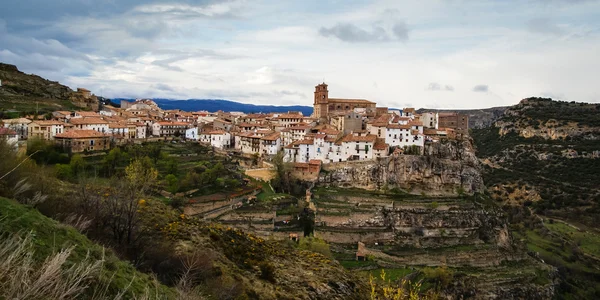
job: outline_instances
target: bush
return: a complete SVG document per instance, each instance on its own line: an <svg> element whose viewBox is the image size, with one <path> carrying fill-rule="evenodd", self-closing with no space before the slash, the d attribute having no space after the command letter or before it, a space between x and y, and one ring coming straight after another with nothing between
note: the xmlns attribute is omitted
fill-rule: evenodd
<svg viewBox="0 0 600 300"><path fill-rule="evenodd" d="M324 240L319 238L313 237L307 237L300 239L298 246L301 249L316 252L322 254L326 256L331 256L330 248L328 243Z"/></svg>
<svg viewBox="0 0 600 300"><path fill-rule="evenodd" d="M259 264L260 272L261 270L260 278L264 280L266 280L270 282L275 283L275 268L272 264L263 261Z"/></svg>
<svg viewBox="0 0 600 300"><path fill-rule="evenodd" d="M424 268L423 271L425 278L437 284L442 288L447 287L452 281L454 276L453 271L444 266L435 268L428 267Z"/></svg>
<svg viewBox="0 0 600 300"><path fill-rule="evenodd" d="M176 193L179 189L179 183L178 179L175 175L171 174L168 174L165 178L165 179L167 186L168 191L172 193Z"/></svg>
<svg viewBox="0 0 600 300"><path fill-rule="evenodd" d="M55 167L56 176L58 179L65 180L71 179L73 177L73 173L70 165L60 164L56 164Z"/></svg>

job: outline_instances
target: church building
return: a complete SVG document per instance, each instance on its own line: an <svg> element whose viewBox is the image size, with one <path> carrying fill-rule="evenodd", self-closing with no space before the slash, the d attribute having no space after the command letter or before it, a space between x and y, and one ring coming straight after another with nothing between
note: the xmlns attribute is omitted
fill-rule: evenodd
<svg viewBox="0 0 600 300"><path fill-rule="evenodd" d="M323 120L327 119L329 115L353 111L356 108L361 108L374 111L376 108L376 103L374 102L362 99L349 99L329 98L328 91L328 85L324 83L315 86L314 99L314 104L313 117Z"/></svg>

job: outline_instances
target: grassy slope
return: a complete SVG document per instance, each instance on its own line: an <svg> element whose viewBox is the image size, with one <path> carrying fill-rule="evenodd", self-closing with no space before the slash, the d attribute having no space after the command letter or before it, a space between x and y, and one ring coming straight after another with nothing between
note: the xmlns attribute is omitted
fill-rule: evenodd
<svg viewBox="0 0 600 300"><path fill-rule="evenodd" d="M94 259L100 260L104 254L105 261L99 282L106 282L110 280L108 287L109 295L115 295L129 286L128 291L137 295L143 294L146 289L154 290L155 284L149 276L138 271L130 264L120 260L109 250L91 241L72 227L60 223L44 216L36 210L22 205L12 200L0 197L0 236L5 235L25 234L32 231L35 252L34 257L37 262L41 262L47 257L65 248L75 246L74 250L68 260L69 263L76 263L84 259L89 254ZM160 285L156 290L165 297L171 298L176 296L172 289Z"/></svg>

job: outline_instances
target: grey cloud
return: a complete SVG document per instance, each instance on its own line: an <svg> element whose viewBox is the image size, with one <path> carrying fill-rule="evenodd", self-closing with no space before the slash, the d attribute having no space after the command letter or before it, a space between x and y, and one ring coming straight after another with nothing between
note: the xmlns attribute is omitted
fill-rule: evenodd
<svg viewBox="0 0 600 300"><path fill-rule="evenodd" d="M426 88L427 91L454 91L454 87L450 85L446 85L442 86L442 85L436 82L431 82Z"/></svg>
<svg viewBox="0 0 600 300"><path fill-rule="evenodd" d="M8 0L12 4L3 6L0 10L0 32L19 37L29 37L42 41L55 40L73 50L95 55L104 59L108 57L118 57L128 59L135 59L142 53L148 53L158 48L154 40L186 30L187 22L198 19L231 18L239 9L236 0L179 0L175 2L164 0L105 0L92 1L88 0L53 1L41 0ZM17 53L13 43L0 43L5 48Z"/></svg>
<svg viewBox="0 0 600 300"><path fill-rule="evenodd" d="M487 85L477 85L473 87L472 91L475 92L483 92L485 93L489 91L489 86Z"/></svg>
<svg viewBox="0 0 600 300"><path fill-rule="evenodd" d="M177 62L193 58L207 58L223 60L236 59L243 57L240 56L223 53L208 49L199 49L192 51L166 50L162 49L154 52L156 54L170 55L170 57L166 59L155 60L151 64L162 67L166 69L179 72L183 72L183 69L172 64Z"/></svg>
<svg viewBox="0 0 600 300"><path fill-rule="evenodd" d="M85 16L101 18L109 17L127 12L137 7L144 5L170 4L174 3L195 6L207 5L227 1L205 0L179 0L175 2L164 0L97 0L93 1L87 0L54 1L42 0L8 0L0 12L0 17L6 20L10 23L17 20L15 26L21 26L26 27L34 25L38 25L44 21L51 22L67 16Z"/></svg>
<svg viewBox="0 0 600 300"><path fill-rule="evenodd" d="M559 27L558 25L547 18L537 18L528 21L526 25L528 30L532 32L538 33L555 35L559 36L565 34L564 30Z"/></svg>
<svg viewBox="0 0 600 300"><path fill-rule="evenodd" d="M162 83L157 83L152 85L152 87L156 89L161 91L165 91L174 92L175 90L170 86L166 84Z"/></svg>
<svg viewBox="0 0 600 300"><path fill-rule="evenodd" d="M351 23L346 22L342 23L338 23L330 27L322 27L318 30L320 35L326 37L334 37L342 41L353 43L373 42L406 41L409 37L409 27L404 21L400 19L400 12L397 10L387 9L381 13L373 23L368 27L363 28Z"/></svg>
<svg viewBox="0 0 600 300"><path fill-rule="evenodd" d="M400 40L405 41L408 39L408 34L409 30L407 25L404 21L399 21L393 26L392 31L395 36Z"/></svg>
<svg viewBox="0 0 600 300"><path fill-rule="evenodd" d="M343 41L348 42L363 42L386 41L388 40L388 36L386 32L383 28L379 27L375 27L370 31L361 28L353 24L347 23L339 23L329 28L321 27L319 31L319 34L325 37L335 37Z"/></svg>

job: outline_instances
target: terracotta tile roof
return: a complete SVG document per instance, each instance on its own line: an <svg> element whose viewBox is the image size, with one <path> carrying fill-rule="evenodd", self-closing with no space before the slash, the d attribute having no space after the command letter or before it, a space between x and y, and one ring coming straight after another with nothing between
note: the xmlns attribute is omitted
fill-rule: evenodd
<svg viewBox="0 0 600 300"><path fill-rule="evenodd" d="M377 138L375 143L373 147L373 149L378 150L385 150L389 148L389 145L385 143L385 139L379 138Z"/></svg>
<svg viewBox="0 0 600 300"><path fill-rule="evenodd" d="M300 119L304 117L301 113L295 114L286 113L278 116L279 119Z"/></svg>
<svg viewBox="0 0 600 300"><path fill-rule="evenodd" d="M191 124L184 122L168 122L164 121L162 122L158 122L156 123L162 126L187 126Z"/></svg>
<svg viewBox="0 0 600 300"><path fill-rule="evenodd" d="M210 131L209 134L212 135L222 135L226 133L225 131L221 130L213 130L215 131Z"/></svg>
<svg viewBox="0 0 600 300"><path fill-rule="evenodd" d="M297 140L298 144L303 144L310 145L314 144L314 140L312 139L305 139L303 140L298 141Z"/></svg>
<svg viewBox="0 0 600 300"><path fill-rule="evenodd" d="M412 127L409 125L393 124L388 124L386 127L386 128L391 129L409 129Z"/></svg>
<svg viewBox="0 0 600 300"><path fill-rule="evenodd" d="M309 125L299 125L292 127L287 127L291 130L305 130L311 128Z"/></svg>
<svg viewBox="0 0 600 300"><path fill-rule="evenodd" d="M106 137L108 136L100 132L93 130L72 130L62 133L57 134L56 133L55 138L91 138L102 137Z"/></svg>
<svg viewBox="0 0 600 300"><path fill-rule="evenodd" d="M325 128L327 129L323 129L318 132L323 133L329 135L336 135L340 133L338 130L331 128Z"/></svg>
<svg viewBox="0 0 600 300"><path fill-rule="evenodd" d="M352 134L349 134L344 137L343 136L342 142L369 142L373 143L376 141L377 137L376 135L370 135L372 134L360 136L356 136Z"/></svg>
<svg viewBox="0 0 600 300"><path fill-rule="evenodd" d="M269 135L267 135L261 138L263 140L274 141L280 138L280 133L276 132L277 133L273 133Z"/></svg>
<svg viewBox="0 0 600 300"><path fill-rule="evenodd" d="M309 159L309 164L314 165L321 165L322 163L322 161L317 159L311 159L310 161Z"/></svg>
<svg viewBox="0 0 600 300"><path fill-rule="evenodd" d="M243 122L236 125L239 127L256 127L260 124L246 122Z"/></svg>
<svg viewBox="0 0 600 300"><path fill-rule="evenodd" d="M1 121L5 124L28 124L32 122L32 121L26 118L18 118L14 119L4 119Z"/></svg>
<svg viewBox="0 0 600 300"><path fill-rule="evenodd" d="M70 117L71 113L70 111L55 111L55 113L57 113L67 116L65 115L69 115Z"/></svg>
<svg viewBox="0 0 600 300"><path fill-rule="evenodd" d="M64 125L64 123L54 120L37 120L39 121L34 121L30 124L34 124L34 123L42 126L59 125Z"/></svg>
<svg viewBox="0 0 600 300"><path fill-rule="evenodd" d="M90 118L85 117L87 118L71 118L69 122L72 124L77 125L81 125L100 124L108 124L108 122L100 118L88 117Z"/></svg>
<svg viewBox="0 0 600 300"><path fill-rule="evenodd" d="M263 114L249 114L244 117L245 118L258 119L265 118L269 115Z"/></svg>
<svg viewBox="0 0 600 300"><path fill-rule="evenodd" d="M101 116L99 114L95 112L83 111L76 111L76 115L77 114L83 117L97 117Z"/></svg>
<svg viewBox="0 0 600 300"><path fill-rule="evenodd" d="M375 104L377 103L368 100L362 99L350 99L332 98L328 98L328 101L331 103L350 103L363 104L361 103L368 104Z"/></svg>
<svg viewBox="0 0 600 300"><path fill-rule="evenodd" d="M256 133L258 134L262 134L266 135L271 134L274 132L271 130L267 130L263 129L261 130L257 130Z"/></svg>
<svg viewBox="0 0 600 300"><path fill-rule="evenodd" d="M231 122L223 119L215 119L214 122L220 122L226 124L231 124Z"/></svg>
<svg viewBox="0 0 600 300"><path fill-rule="evenodd" d="M119 123L110 123L109 126L109 128L124 128L128 127L127 124Z"/></svg>

